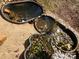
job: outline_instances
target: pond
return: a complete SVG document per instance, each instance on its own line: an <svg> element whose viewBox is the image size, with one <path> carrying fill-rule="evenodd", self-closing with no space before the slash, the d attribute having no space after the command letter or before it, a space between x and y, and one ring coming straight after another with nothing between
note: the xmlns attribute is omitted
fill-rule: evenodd
<svg viewBox="0 0 79 59"><path fill-rule="evenodd" d="M23 2L9 3L4 5L1 10L1 14L4 19L11 22L16 23L24 23L34 19L35 18L39 16L43 13L43 10L41 6L36 3L29 1L27 2Z"/></svg>

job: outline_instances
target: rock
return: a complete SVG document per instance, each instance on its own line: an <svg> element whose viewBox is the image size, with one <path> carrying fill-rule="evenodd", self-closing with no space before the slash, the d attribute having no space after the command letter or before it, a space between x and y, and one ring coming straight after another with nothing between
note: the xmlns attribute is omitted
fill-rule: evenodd
<svg viewBox="0 0 79 59"><path fill-rule="evenodd" d="M0 45L2 45L7 38L6 35L5 35L1 33L0 34Z"/></svg>
<svg viewBox="0 0 79 59"><path fill-rule="evenodd" d="M12 12L7 8L8 9L4 9L4 13L5 12L9 14Z"/></svg>

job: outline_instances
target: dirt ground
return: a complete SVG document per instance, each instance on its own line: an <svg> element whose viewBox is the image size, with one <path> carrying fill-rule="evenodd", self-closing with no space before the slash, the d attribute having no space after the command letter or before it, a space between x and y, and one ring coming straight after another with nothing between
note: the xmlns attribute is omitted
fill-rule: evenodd
<svg viewBox="0 0 79 59"><path fill-rule="evenodd" d="M0 16L0 35L1 33L0 37L2 37L2 36L7 38L4 39L6 39L0 47L0 59L19 59L20 54L24 51L25 47L24 49L24 43L29 36L35 33L37 33L32 24L27 24L29 23L23 24L19 24L21 25L15 24L10 23L5 20Z"/></svg>

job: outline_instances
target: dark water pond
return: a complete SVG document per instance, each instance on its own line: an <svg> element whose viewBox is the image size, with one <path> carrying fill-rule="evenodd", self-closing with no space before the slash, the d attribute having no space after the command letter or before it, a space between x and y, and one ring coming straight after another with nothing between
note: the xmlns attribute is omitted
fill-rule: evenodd
<svg viewBox="0 0 79 59"><path fill-rule="evenodd" d="M40 16L43 12L42 7L39 5L33 2L21 2L19 3L10 3L5 5L2 9L2 15L6 20L16 23L20 23L27 22L31 20L33 20L33 18Z"/></svg>

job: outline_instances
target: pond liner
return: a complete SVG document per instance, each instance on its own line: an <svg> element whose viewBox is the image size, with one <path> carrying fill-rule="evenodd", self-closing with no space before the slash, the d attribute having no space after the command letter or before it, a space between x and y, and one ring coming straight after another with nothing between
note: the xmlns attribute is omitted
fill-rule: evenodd
<svg viewBox="0 0 79 59"><path fill-rule="evenodd" d="M37 41L37 38L39 39L39 37L44 39L44 37L41 37L41 36L45 36L45 37L50 35L45 35L45 34L34 34L30 36L26 41L29 40L30 43L27 48L25 48L25 50L24 50L24 56L23 57L24 59L28 59L29 50L30 50L30 48L33 48L33 49L38 46L34 46L34 48L33 48L33 45L34 44L33 41L35 42L35 41ZM37 49L36 50L38 50L38 52L36 52L35 56L32 57L32 59L39 59L40 57L41 59L50 59L51 58L51 55L48 53L48 50L45 48L46 46L44 46L44 47L40 45L41 47L43 47L45 50L42 50L41 51ZM47 45L47 42L50 42L50 39L47 40L46 38L45 41ZM32 40L33 37L35 37L35 40ZM33 53L33 50L30 52ZM28 44L25 42L26 45ZM43 43L44 43L44 40L43 40ZM49 44L51 45L50 43L48 43ZM42 41L40 42L41 43ZM36 44L39 45L39 44ZM38 56L36 57L36 56ZM52 47L51 47L52 48ZM34 50L35 51L35 50ZM47 50L47 51L46 50ZM50 52L51 53L51 52Z"/></svg>
<svg viewBox="0 0 79 59"><path fill-rule="evenodd" d="M56 22L57 24L62 30L64 32L71 38L74 43L75 44L71 47L73 47L72 50L68 51L63 50L61 49L54 43L58 49L62 51L67 53L74 52L75 52L78 47L78 40L75 34L69 29L64 26L58 22Z"/></svg>
<svg viewBox="0 0 79 59"><path fill-rule="evenodd" d="M78 45L78 40L75 34L69 29L68 29L64 26L58 22L56 21L55 20L53 17L45 15L43 15L40 17L35 19L34 26L34 27L37 31L38 32L41 34L47 34L51 35L53 33L52 30L54 28L54 24L57 26L65 33L69 36L74 44L72 47L72 50L68 51L63 50L61 49L55 44L57 48L58 48L64 52L73 52L77 49ZM49 25L48 29L46 30L48 31L41 32L43 31L39 31L38 27L37 29L37 24L39 24L39 21L36 25L35 23L39 20L42 21L40 20L48 20L46 22L50 23L46 25ZM47 18L48 19L46 19L46 18ZM44 28L44 27L43 26L43 28Z"/></svg>
<svg viewBox="0 0 79 59"><path fill-rule="evenodd" d="M46 33L49 33L51 31L52 27L54 24L55 23L55 20L51 16L48 16L48 15L43 15L35 19L35 21L34 21L34 27L37 30L37 32L39 32L40 34L46 34ZM43 26L41 30L39 27ZM44 26L46 25L47 27L46 29ZM45 24L44 24L45 21ZM43 21L43 22L42 22ZM41 23L41 24L40 23ZM42 25L43 24L43 25ZM45 29L44 28L45 28ZM43 29L44 29L44 30Z"/></svg>
<svg viewBox="0 0 79 59"><path fill-rule="evenodd" d="M59 27L66 33L68 34L66 35L69 35L74 42L75 45L73 46L76 47L78 43L78 42L77 38L74 33L70 30L66 28L62 25L59 23L58 22Z"/></svg>

